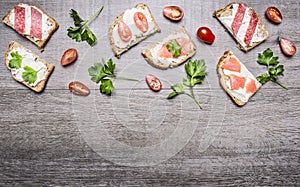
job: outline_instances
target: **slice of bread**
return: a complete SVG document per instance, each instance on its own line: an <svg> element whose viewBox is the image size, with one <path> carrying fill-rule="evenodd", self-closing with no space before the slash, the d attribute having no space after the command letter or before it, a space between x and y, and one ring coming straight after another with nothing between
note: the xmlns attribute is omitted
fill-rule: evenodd
<svg viewBox="0 0 300 187"><path fill-rule="evenodd" d="M182 25L180 28L161 40L154 44L150 46L146 49L142 51L142 53L147 62L153 66L162 69L164 69L176 67L183 63L193 56L195 55L197 48L194 42L191 38L186 30ZM172 57L174 56L168 57L160 57L158 54L159 50L161 50L164 45L165 45L172 40L177 39L182 38L186 39L189 43L186 44L189 45L189 49L187 53L178 57Z"/></svg>
<svg viewBox="0 0 300 187"><path fill-rule="evenodd" d="M16 7L21 7L25 9L23 20L19 20L19 21L23 21L25 25L24 33L19 33L15 28L15 23L14 25L15 17L15 8L11 10L3 17L2 22L4 23L13 29L21 35L25 37L35 44L36 45L42 50L55 31L58 29L59 25L56 20L55 20L51 17L42 9L36 6L24 3L21 3L15 6ZM38 19L42 25L42 37L40 38L35 38L35 37L31 35L31 13L32 15L31 10L32 8L42 14L42 20Z"/></svg>
<svg viewBox="0 0 300 187"><path fill-rule="evenodd" d="M247 6L247 4L234 2L214 12L213 15L229 32L236 41L238 43L238 47L242 50L246 52L258 45L264 41L268 38L268 32L265 26L259 16L253 8Z"/></svg>
<svg viewBox="0 0 300 187"><path fill-rule="evenodd" d="M42 59L18 43L14 41L10 43L5 55L5 61L7 68L11 71L12 75L13 78L17 81L23 84L36 92L41 92L44 88L46 84L49 77L54 69L54 65L53 64L49 64L46 60ZM37 78L37 80L32 84L30 84L22 78L22 74L24 71L24 67L26 66L30 66L27 64L31 64L31 66L35 66L36 67L30 67L36 70L34 71L38 71ZM11 54L13 52L18 52L18 54L22 56L22 63L20 68L18 69L15 68L11 68L9 64L12 57ZM37 68L38 67L40 68L39 72Z"/></svg>
<svg viewBox="0 0 300 187"><path fill-rule="evenodd" d="M128 9L117 17L114 21L110 26L109 29L109 33L110 43L114 53L117 58L120 58L121 54L125 52L131 48L133 46L137 44L151 35L157 32L161 32L160 28L156 22L149 8L146 4L142 3L138 3L134 8ZM142 12L145 16L147 20L148 24L148 30L145 32L140 31L137 27L134 21L133 17L135 12ZM122 21L128 26L131 31L132 35L132 38L127 42L122 41L118 33L118 25L120 21Z"/></svg>
<svg viewBox="0 0 300 187"><path fill-rule="evenodd" d="M220 59L217 66L217 71L220 77L220 84L222 87L237 105L241 106L245 105L252 96L258 91L261 86L261 85L253 75L245 66L244 64L240 62L236 56L230 51L226 51ZM244 81L244 86L237 89L233 89L231 83L231 77L238 77L242 78L245 82ZM235 63L239 64L239 68L237 68L232 65L231 67L230 63L225 66L224 64L228 63L230 60L230 58L236 59ZM238 82L238 86L240 86ZM254 86L254 88L252 87L250 86ZM238 69L241 71L236 70Z"/></svg>

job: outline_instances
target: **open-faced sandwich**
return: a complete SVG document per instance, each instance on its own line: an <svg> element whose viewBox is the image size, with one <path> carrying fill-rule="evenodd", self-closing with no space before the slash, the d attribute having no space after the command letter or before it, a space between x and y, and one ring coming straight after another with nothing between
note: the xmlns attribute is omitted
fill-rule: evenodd
<svg viewBox="0 0 300 187"><path fill-rule="evenodd" d="M255 11L255 10L248 6L244 3L239 3L233 2L221 9L214 12L214 17L216 17L219 21L229 32L238 43L239 48L244 51L248 51L261 43L268 38L268 33L265 26L261 20L259 16Z"/></svg>
<svg viewBox="0 0 300 187"><path fill-rule="evenodd" d="M116 56L116 57L120 58L121 54L123 53L133 46L137 44L151 35L157 32L160 32L160 28L154 19L149 8L146 4L141 3L130 9L128 9L123 13L118 16L110 26L109 31L110 44Z"/></svg>
<svg viewBox="0 0 300 187"><path fill-rule="evenodd" d="M196 49L197 49L195 44L192 40L185 28L182 25L180 28L158 42L153 45L150 46L142 52L143 55L148 62L150 64L157 68L164 69L170 68L178 66L183 63L190 58L196 53Z"/></svg>
<svg viewBox="0 0 300 187"><path fill-rule="evenodd" d="M54 68L54 65L50 64L36 55L32 53L32 52L16 42L11 42L6 52L5 57L5 62L7 67L11 72L12 75L15 80L23 84L29 88L37 92L41 92L44 88L49 77Z"/></svg>
<svg viewBox="0 0 300 187"><path fill-rule="evenodd" d="M43 10L39 7L23 3L17 5L3 17L2 21L4 23L12 28L21 35L27 38L35 44L41 49L45 46L47 42L55 31L56 31L59 26L58 23Z"/></svg>
<svg viewBox="0 0 300 187"><path fill-rule="evenodd" d="M246 104L250 98L251 97L256 93L261 86L261 85L253 75L245 66L243 63L241 63L239 59L230 51L226 51L222 57L221 57L217 66L217 71L220 76L220 83L223 88L234 101L237 105L242 106Z"/></svg>

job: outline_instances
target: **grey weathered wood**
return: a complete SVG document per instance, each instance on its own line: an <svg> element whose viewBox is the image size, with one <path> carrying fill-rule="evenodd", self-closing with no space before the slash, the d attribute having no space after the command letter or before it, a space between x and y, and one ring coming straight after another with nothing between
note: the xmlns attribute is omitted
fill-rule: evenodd
<svg viewBox="0 0 300 187"><path fill-rule="evenodd" d="M108 26L120 12L134 5L139 1L119 1L27 1L43 8L60 23L60 28L53 36L42 53L31 43L3 24L0 24L0 48L2 60L9 41L16 40L56 66L44 92L40 94L34 93L12 79L3 62L0 68L0 182L0 186L201 186L258 186L300 186L299 171L300 93L299 80L299 52L292 58L285 57L281 52L276 40L279 34L286 36L299 45L300 27L298 23L300 3L296 0L276 1L244 1L257 11L269 30L270 39L246 54L235 47L235 42L218 22L211 16L213 11L222 7L229 2L217 1L188 1L178 0L170 2L160 1L146 1L162 29L162 33L152 36L123 55L120 60L113 58L121 75L134 77L143 80L146 73L152 73L160 77L164 84L164 89L157 93L151 92L143 81L137 83L122 81L115 82L117 88L112 97L101 95L96 85L88 79L87 69L95 62L113 57L107 35ZM170 100L165 99L170 91L169 86L180 81L184 75L183 66L165 71L156 69L146 63L140 54L141 50L170 32L181 24L185 26L197 44L198 49L195 59L205 59L209 73L205 82L195 88L195 92L204 108L201 112L190 98L183 96ZM290 88L287 92L273 83L266 83L245 107L237 107L219 86L215 68L218 60L225 50L232 50L256 76L266 70L256 63L257 54L270 46L285 66L285 76L279 80ZM76 43L67 37L66 29L73 24L68 11L74 7L85 19L101 6L105 6L104 11L90 26L98 38L98 43L92 48L85 43ZM180 23L171 23L162 16L162 8L169 4L176 4L185 9L185 17ZM91 94L85 98L72 95L66 87L71 80L79 80L87 84L91 89ZM209 26L217 36L213 45L206 45L197 40L195 32L202 25ZM59 64L63 51L73 46L79 50L79 58L75 64L64 68ZM274 25L265 18L264 11L269 6L277 6L282 12L285 20L279 25ZM177 135L175 141L156 155L146 149L166 142L173 135ZM18 2L14 1L0 1L0 18ZM122 148L114 149L117 145L111 145L109 140L96 135L105 135L106 132L118 142L128 146L128 151ZM85 133L96 136L87 137Z"/></svg>

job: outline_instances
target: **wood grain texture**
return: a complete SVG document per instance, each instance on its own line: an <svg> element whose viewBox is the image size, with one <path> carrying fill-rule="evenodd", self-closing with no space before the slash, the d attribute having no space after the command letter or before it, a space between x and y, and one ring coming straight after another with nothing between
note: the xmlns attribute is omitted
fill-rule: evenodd
<svg viewBox="0 0 300 187"><path fill-rule="evenodd" d="M278 35L288 36L299 48L300 40L299 23L300 2L296 0L267 0L263 2L258 0L244 1L259 13L271 36L263 43L247 53L240 51L231 37L212 15L213 11L225 6L229 1L214 0L210 1L194 1L175 0L171 2L161 1L146 1L163 32L150 37L127 52L119 60L115 58L109 44L107 31L114 18L127 8L132 7L140 1L56 1L52 0L32 1L27 2L40 6L59 22L60 27L47 44L43 53L33 44L3 24L0 24L0 53L3 60L9 41L15 40L56 66L43 93L37 94L13 80L3 61L0 67L0 186L300 186L299 142L300 122L299 52L291 58L285 57L281 52L277 42ZM165 71L149 66L140 53L143 49L166 35L183 24L197 45L198 50L194 59L205 59L208 71L207 79L203 84L196 87L195 92L204 109L200 111L195 103L188 97L180 96L172 100L165 99L170 92L170 85L180 82L185 74L183 66ZM285 76L279 80L290 88L286 91L272 83L268 83L259 90L244 107L237 107L219 86L216 68L218 60L225 50L232 50L254 75L262 74L266 69L256 63L257 54L270 47L285 66ZM111 57L117 65L117 73L139 79L142 82L115 81L116 91L110 98L100 94L97 86L89 80L87 70L93 63ZM105 6L102 13L90 26L98 38L98 42L93 48L84 43L77 43L66 36L67 28L72 25L72 20L69 16L69 9L74 8L85 19L103 5ZM171 4L179 5L186 11L182 22L173 23L162 16L162 7ZM68 83L74 80L82 81L91 88L91 94L85 98L72 95L67 88ZM209 45L199 42L195 34L199 26L209 26L217 37L213 45ZM143 80L148 72L161 77L164 87L158 94L150 91ZM71 47L77 48L80 57L73 65L66 67L60 66L60 58L64 51ZM268 21L263 14L268 6L275 6L281 10L284 18L280 25L275 25ZM0 1L1 19L18 1Z"/></svg>

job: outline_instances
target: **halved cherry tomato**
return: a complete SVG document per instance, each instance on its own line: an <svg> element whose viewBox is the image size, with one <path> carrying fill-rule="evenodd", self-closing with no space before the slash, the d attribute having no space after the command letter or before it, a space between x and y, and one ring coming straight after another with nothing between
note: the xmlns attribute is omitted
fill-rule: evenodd
<svg viewBox="0 0 300 187"><path fill-rule="evenodd" d="M127 42L129 42L130 41L132 37L132 33L130 29L126 23L122 21L119 21L118 24L118 33L122 41Z"/></svg>
<svg viewBox="0 0 300 187"><path fill-rule="evenodd" d="M215 38L215 36L211 30L207 27L200 27L197 31L197 35L200 40L206 43L211 44L214 42Z"/></svg>
<svg viewBox="0 0 300 187"><path fill-rule="evenodd" d="M275 7L268 7L266 11L266 17L271 21L277 24L281 23L282 21L282 15L280 11Z"/></svg>
<svg viewBox="0 0 300 187"><path fill-rule="evenodd" d="M78 81L72 81L74 82L70 82L69 85L69 90L73 93L77 95L84 96L85 96L89 95L90 91L88 87L82 83Z"/></svg>
<svg viewBox="0 0 300 187"><path fill-rule="evenodd" d="M152 90L157 92L157 91L161 90L162 86L162 84L160 80L155 76L151 74L148 74L146 77L146 82L148 85L151 90L152 88Z"/></svg>
<svg viewBox="0 0 300 187"><path fill-rule="evenodd" d="M163 11L163 15L167 18L173 21L178 21L182 19L184 15L183 9L177 6L167 6L165 7L164 7Z"/></svg>
<svg viewBox="0 0 300 187"><path fill-rule="evenodd" d="M135 24L140 31L144 33L147 32L148 28L148 22L146 16L141 12L136 12L134 15L134 20Z"/></svg>
<svg viewBox="0 0 300 187"><path fill-rule="evenodd" d="M63 55L61 59L61 65L64 66L68 65L74 62L75 61L76 61L78 54L76 49L72 48L71 48L67 50L66 50Z"/></svg>
<svg viewBox="0 0 300 187"><path fill-rule="evenodd" d="M280 46L283 53L288 56L293 56L296 52L296 47L293 42L292 42L289 40L285 38L280 38L279 41Z"/></svg>

